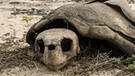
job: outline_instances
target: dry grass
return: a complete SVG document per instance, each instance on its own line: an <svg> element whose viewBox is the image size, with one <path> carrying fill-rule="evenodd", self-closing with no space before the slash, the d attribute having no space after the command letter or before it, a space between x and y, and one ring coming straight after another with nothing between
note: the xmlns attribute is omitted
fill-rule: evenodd
<svg viewBox="0 0 135 76"><path fill-rule="evenodd" d="M113 58L109 57L107 53L99 53L95 50L97 53L92 55L83 56L78 55L78 57L70 62L68 66L66 66L62 69L56 72L60 75L64 75L63 74L67 76L89 76L95 74L95 73L100 74L100 72L104 72L106 73L107 71L111 71L112 75L121 76L133 76L133 73L125 69L127 65L119 64L116 62L116 58ZM28 54L27 56L28 51L33 50L29 48L31 47L29 47L19 48L19 47L14 51L2 51L1 49L0 54L0 73L4 72L5 69L12 68L21 67L19 68L24 68L24 67L28 69L36 68L39 69L44 67L45 69L45 65L41 63L38 59L39 58L29 56ZM3 46L5 47L9 47L9 45L5 45L7 46ZM119 69L119 70L117 73L116 70ZM103 75L98 75L101 76Z"/></svg>
<svg viewBox="0 0 135 76"><path fill-rule="evenodd" d="M0 51L0 63L1 61L0 66L0 71L1 71L7 68L13 68L17 66L18 67L25 66L29 68L35 67L34 63L35 65L35 61L31 58L33 57L28 56L27 53L28 49L27 51L28 48L22 48L20 49L16 49L19 51L16 51L12 52L14 51L8 52Z"/></svg>

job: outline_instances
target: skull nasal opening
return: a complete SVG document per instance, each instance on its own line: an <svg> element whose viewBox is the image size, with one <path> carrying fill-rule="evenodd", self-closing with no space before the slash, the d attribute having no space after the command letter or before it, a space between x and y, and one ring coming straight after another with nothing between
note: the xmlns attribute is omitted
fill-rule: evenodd
<svg viewBox="0 0 135 76"><path fill-rule="evenodd" d="M43 55L44 51L44 44L43 40L38 40L37 43L38 44L40 53L42 53Z"/></svg>
<svg viewBox="0 0 135 76"><path fill-rule="evenodd" d="M55 49L55 45L52 44L48 46L48 48L50 51Z"/></svg>
<svg viewBox="0 0 135 76"><path fill-rule="evenodd" d="M62 52L63 50L63 52L67 52L71 49L72 43L73 43L71 39L65 38L61 41Z"/></svg>

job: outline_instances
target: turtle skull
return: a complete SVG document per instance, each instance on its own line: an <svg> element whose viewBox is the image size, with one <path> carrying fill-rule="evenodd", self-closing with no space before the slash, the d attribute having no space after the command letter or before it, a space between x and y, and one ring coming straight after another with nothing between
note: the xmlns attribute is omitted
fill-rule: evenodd
<svg viewBox="0 0 135 76"><path fill-rule="evenodd" d="M38 53L38 56L39 54L41 58L41 62L42 60L44 64L51 69L56 70L60 69L65 66L68 62L68 61L74 57L79 53L80 49L77 35L74 32L70 30L61 28L56 28L58 29L52 29L46 30L40 33L37 37L35 43L35 49Z"/></svg>

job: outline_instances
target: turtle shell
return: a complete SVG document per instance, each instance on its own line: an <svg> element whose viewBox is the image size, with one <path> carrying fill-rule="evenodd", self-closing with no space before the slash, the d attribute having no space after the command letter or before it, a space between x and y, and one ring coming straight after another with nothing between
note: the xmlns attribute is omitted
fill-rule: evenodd
<svg viewBox="0 0 135 76"><path fill-rule="evenodd" d="M114 4L107 2L103 3L99 2L95 2L87 4L85 3L75 3L62 6L53 11L45 18L43 18L38 22L31 27L27 34L26 39L27 43L29 43L32 47L34 44L35 39L39 33L45 30L53 28L66 28L71 30L75 32L75 33L84 37L94 38L104 40L106 40L112 43L117 46L127 54L130 55L133 53L135 53L135 44L134 46L135 41L132 40L135 39L135 32L134 21L133 17L129 17L127 14L127 12L130 12L126 10L125 11L126 7L122 7L121 4ZM116 6L117 7L112 7L112 6ZM122 11L124 8L124 12ZM126 12L126 15L125 13ZM125 48L126 47L128 48Z"/></svg>

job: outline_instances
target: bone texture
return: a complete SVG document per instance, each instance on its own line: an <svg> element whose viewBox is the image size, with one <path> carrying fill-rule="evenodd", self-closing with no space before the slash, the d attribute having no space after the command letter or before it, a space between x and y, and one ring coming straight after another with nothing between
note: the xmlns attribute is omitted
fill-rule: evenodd
<svg viewBox="0 0 135 76"><path fill-rule="evenodd" d="M70 30L66 29L62 29L61 28L57 29L52 29L46 30L40 33L37 37L35 43L35 49L40 56L42 54L41 58L41 62L42 61L50 68L54 70L56 69L56 70L61 68L62 67L72 58L76 56L77 56L77 55L79 52L80 51L79 46L78 38L76 34ZM62 45L61 43L63 39L71 39L72 41L71 47L69 51L64 52L62 49L61 45ZM44 46L43 44L44 50L40 49L38 43L39 40L42 40L44 44ZM54 47L55 48L49 49L49 47L50 45L53 45ZM40 50L44 51L43 55L42 53L40 53Z"/></svg>

